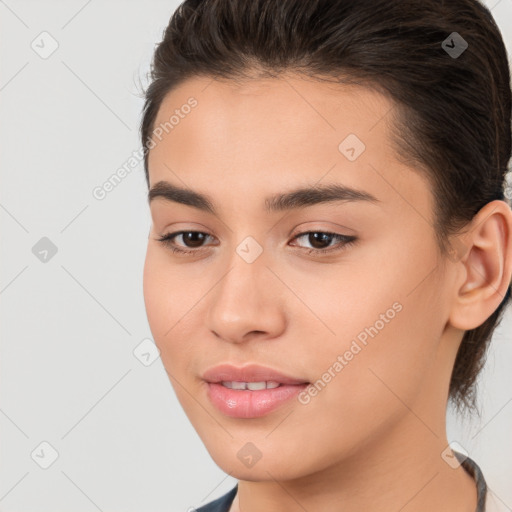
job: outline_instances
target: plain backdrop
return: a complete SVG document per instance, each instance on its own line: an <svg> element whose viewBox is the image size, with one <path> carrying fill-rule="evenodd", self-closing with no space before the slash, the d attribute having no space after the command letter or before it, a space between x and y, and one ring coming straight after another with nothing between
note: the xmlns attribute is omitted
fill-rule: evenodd
<svg viewBox="0 0 512 512"><path fill-rule="evenodd" d="M226 493L236 482L215 465L180 407L159 358L149 365L140 354L147 352L151 338L142 296L142 271L150 222L142 164L138 164L102 201L92 194L140 148L138 133L142 103L141 94L152 53L178 1L77 0L59 1L0 0L0 14L1 248L0 298L2 307L0 363L0 511L5 512L163 512L184 511ZM459 442L480 465L491 489L512 508L512 371L512 324L510 313L495 335L479 388L481 417L463 421L450 413L448 428L449 440ZM512 52L512 0L489 1L508 48Z"/></svg>

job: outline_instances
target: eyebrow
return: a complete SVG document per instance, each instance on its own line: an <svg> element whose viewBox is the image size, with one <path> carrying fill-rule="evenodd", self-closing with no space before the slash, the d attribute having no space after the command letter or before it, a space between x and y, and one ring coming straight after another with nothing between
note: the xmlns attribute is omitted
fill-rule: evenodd
<svg viewBox="0 0 512 512"><path fill-rule="evenodd" d="M265 211L269 213L302 208L318 204L339 201L346 202L363 201L373 203L381 202L376 197L365 191L338 184L326 184L300 188L270 196L265 199ZM177 186L165 181L159 181L148 191L148 203L157 198L193 207L217 216L218 214L213 202L209 196L195 191Z"/></svg>

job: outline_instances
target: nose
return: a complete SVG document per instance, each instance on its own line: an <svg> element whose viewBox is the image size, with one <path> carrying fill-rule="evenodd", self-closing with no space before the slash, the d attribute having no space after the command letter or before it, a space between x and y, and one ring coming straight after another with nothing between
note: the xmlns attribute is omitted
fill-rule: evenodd
<svg viewBox="0 0 512 512"><path fill-rule="evenodd" d="M208 306L207 317L207 327L218 337L230 343L242 343L254 339L262 340L277 337L282 333L286 326L286 312L284 307L286 296L285 287L267 266L263 258L259 258L250 264L236 255L230 262L230 267L212 291Z"/></svg>

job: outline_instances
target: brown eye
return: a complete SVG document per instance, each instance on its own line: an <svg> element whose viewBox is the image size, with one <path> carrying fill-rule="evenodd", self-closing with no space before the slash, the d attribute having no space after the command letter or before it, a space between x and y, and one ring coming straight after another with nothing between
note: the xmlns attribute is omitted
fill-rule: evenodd
<svg viewBox="0 0 512 512"><path fill-rule="evenodd" d="M193 249L199 249L204 248L202 244L206 238L211 236L206 233L194 231L179 231L181 232L169 233L164 235L156 239L157 241L162 243L165 246L170 248L175 253L188 253L199 252ZM184 246L175 244L174 239L181 236L184 244Z"/></svg>
<svg viewBox="0 0 512 512"><path fill-rule="evenodd" d="M316 231L311 231L297 235L294 240L306 237L307 242L311 244L311 248L304 247L307 253L313 253L324 254L344 249L345 248L356 240L356 236L350 236L328 232ZM334 239L339 242L332 247L330 247L331 243Z"/></svg>
<svg viewBox="0 0 512 512"><path fill-rule="evenodd" d="M328 233L318 232L312 232L308 234L308 242L316 249L324 249L328 247L334 238L334 235Z"/></svg>
<svg viewBox="0 0 512 512"><path fill-rule="evenodd" d="M205 233L190 231L192 232L181 232L180 234L183 238L183 240L188 247L200 247L205 237Z"/></svg>

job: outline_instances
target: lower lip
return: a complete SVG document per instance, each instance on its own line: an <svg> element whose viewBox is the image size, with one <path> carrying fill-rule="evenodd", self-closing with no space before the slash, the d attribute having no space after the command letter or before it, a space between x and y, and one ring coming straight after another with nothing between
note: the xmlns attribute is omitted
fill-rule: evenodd
<svg viewBox="0 0 512 512"><path fill-rule="evenodd" d="M219 383L212 383L208 383L208 395L213 404L223 413L228 416L238 418L254 418L263 416L273 411L297 395L306 388L308 384L294 385L282 385L273 389L266 389L253 391L249 390L236 390L227 388Z"/></svg>

